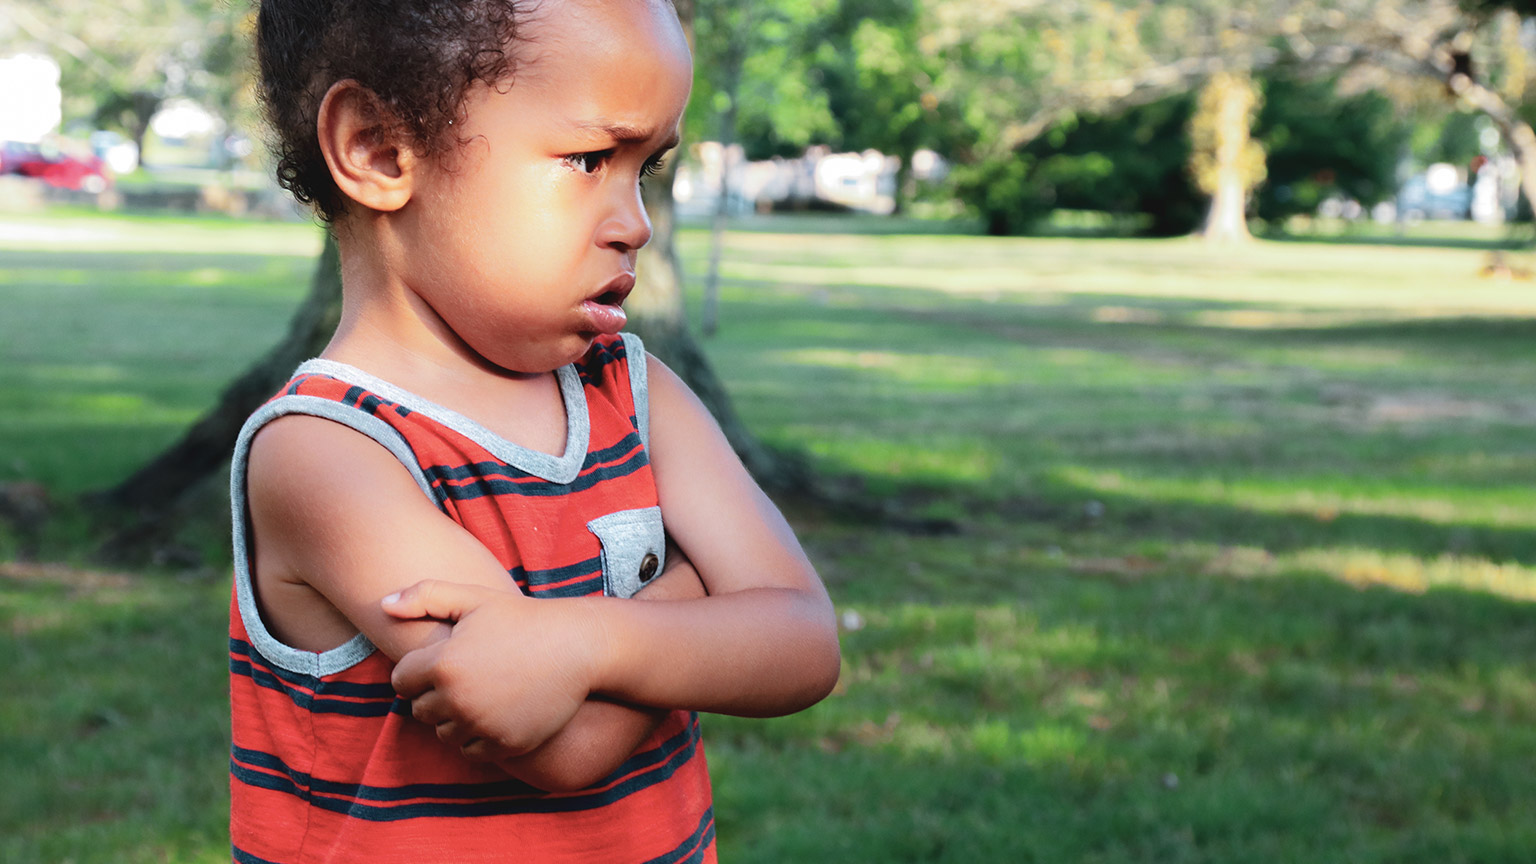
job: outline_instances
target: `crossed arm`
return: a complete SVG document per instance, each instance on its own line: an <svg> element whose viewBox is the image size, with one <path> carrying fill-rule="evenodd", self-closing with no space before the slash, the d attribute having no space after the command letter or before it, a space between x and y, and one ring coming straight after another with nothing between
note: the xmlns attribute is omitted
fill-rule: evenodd
<svg viewBox="0 0 1536 864"><path fill-rule="evenodd" d="M256 542L258 591L266 609L298 609L275 634L300 648L306 637L329 648L359 629L398 664L393 682L419 718L473 759L496 762L521 779L547 789L580 788L612 771L653 730L667 709L680 708L757 716L791 713L816 702L834 686L840 658L830 601L783 518L742 467L707 411L668 368L651 359L651 461L669 533L687 558L636 597L650 602L595 598L533 600L508 587L506 573L478 541L435 509L389 454L352 430L312 417L281 418L261 432L252 450L250 495Z"/></svg>

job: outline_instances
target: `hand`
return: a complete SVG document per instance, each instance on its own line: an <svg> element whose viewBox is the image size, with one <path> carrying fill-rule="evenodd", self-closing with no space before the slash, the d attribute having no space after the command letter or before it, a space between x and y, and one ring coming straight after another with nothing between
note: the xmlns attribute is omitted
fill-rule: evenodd
<svg viewBox="0 0 1536 864"><path fill-rule="evenodd" d="M553 792L573 791L585 788L611 774L653 734L670 712L665 709L643 707L598 699L589 699L568 724L534 751L514 758L499 760L497 764L510 774L541 789ZM706 593L698 574L681 550L669 544L666 555L667 568L633 596L637 600L687 600L705 597Z"/></svg>
<svg viewBox="0 0 1536 864"><path fill-rule="evenodd" d="M401 696L412 700L413 717L435 726L439 739L459 747L466 757L476 761L500 761L529 752L563 728L588 697L598 634L588 625L579 601L533 600L517 592L435 580L425 580L383 601L383 609L392 617L408 619L430 618L454 623L450 637L402 656L392 675L392 685Z"/></svg>

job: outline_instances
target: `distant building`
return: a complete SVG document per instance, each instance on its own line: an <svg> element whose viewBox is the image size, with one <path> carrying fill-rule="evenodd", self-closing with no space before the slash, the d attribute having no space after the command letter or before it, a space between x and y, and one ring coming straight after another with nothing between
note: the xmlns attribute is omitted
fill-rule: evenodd
<svg viewBox="0 0 1536 864"><path fill-rule="evenodd" d="M860 153L833 153L823 145L811 146L801 157L746 162L740 145L724 147L717 142L702 142L694 147L694 159L679 168L673 191L680 212L688 216L714 213L723 193L728 214L784 209L813 209L829 207L887 215L894 210L899 158L868 149ZM913 156L913 176L920 180L942 177L948 166L935 152L923 150ZM728 169L724 192L721 188L721 172Z"/></svg>
<svg viewBox="0 0 1536 864"><path fill-rule="evenodd" d="M62 92L60 86L60 66L50 58L40 55L22 54L0 59L0 140L34 144L39 143L59 126L62 119Z"/></svg>

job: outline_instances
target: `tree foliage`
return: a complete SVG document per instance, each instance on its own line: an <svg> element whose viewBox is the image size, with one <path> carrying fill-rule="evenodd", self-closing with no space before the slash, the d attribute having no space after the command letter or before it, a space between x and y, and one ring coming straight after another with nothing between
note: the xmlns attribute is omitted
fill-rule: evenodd
<svg viewBox="0 0 1536 864"><path fill-rule="evenodd" d="M925 7L925 36L917 42L937 69L933 93L942 101L960 101L972 146L956 154L967 164L958 174L961 193L992 230L1016 230L1030 222L1042 206L1041 188L1050 184L1049 162L1032 152L1031 141L1083 114L1104 117L1199 88L1225 73L1296 79L1348 77L1352 90L1373 89L1395 100L1420 98L1422 88L1404 82L1433 82L1462 105L1489 117L1526 166L1527 198L1536 193L1536 136L1519 112L1529 71L1519 15L1530 11L1530 3L1457 2L1453 0L1163 0L1081 0L1049 4L1011 0L978 0L964 3L935 0ZM1399 153L1377 128L1365 140L1384 147L1375 154L1350 153L1348 163L1313 173L1376 175L1358 187L1374 196L1383 165L1396 163ZM1319 130L1302 124L1288 130L1293 156L1310 149L1297 136ZM1247 150L1250 175L1260 170L1251 148L1238 147L1238 162ZM1358 170L1363 157L1378 161L1377 172Z"/></svg>
<svg viewBox="0 0 1536 864"><path fill-rule="evenodd" d="M1394 195L1398 159L1409 143L1409 128L1388 98L1373 90L1341 96L1336 78L1320 79L1274 76L1264 83L1265 100L1256 122L1255 136L1266 146L1267 179L1256 195L1256 214L1265 221L1277 222L1294 215L1314 212L1324 199L1337 194L1357 201L1368 207Z"/></svg>
<svg viewBox="0 0 1536 864"><path fill-rule="evenodd" d="M230 121L254 115L248 42L252 11L246 4L219 0L10 0L6 7L11 28L0 31L0 49L8 51L41 50L60 63L66 117L122 131L141 144L152 116L167 99L185 97L198 101Z"/></svg>

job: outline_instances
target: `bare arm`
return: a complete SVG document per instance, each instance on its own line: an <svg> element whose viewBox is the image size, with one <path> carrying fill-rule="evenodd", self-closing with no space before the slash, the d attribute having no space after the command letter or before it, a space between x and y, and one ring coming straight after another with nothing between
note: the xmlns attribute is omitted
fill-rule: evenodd
<svg viewBox="0 0 1536 864"><path fill-rule="evenodd" d="M651 735L668 713L667 709L643 708L597 698L589 698L562 729L534 750L526 754L501 760L498 764L511 774L539 788L554 791L568 791L587 787L611 773ZM666 570L633 597L639 600L681 600L702 598L705 594L703 585L691 563L678 551L668 550Z"/></svg>
<svg viewBox="0 0 1536 864"><path fill-rule="evenodd" d="M427 580L386 605L391 615L457 621L450 639L401 659L394 678L397 690L408 696L427 695L435 718L454 723L462 740L487 739L512 750L529 746L538 719L529 715L530 697L568 699L596 693L638 704L755 716L792 713L818 701L835 685L840 660L831 602L786 522L741 465L706 409L670 370L651 359L652 436L651 460L668 529L694 564L710 597L633 605L603 597L516 605L481 591L461 590ZM551 635L549 649L575 680L533 682L480 646L508 627ZM469 658L490 659L493 665L472 670ZM473 686L486 680L501 682L498 688Z"/></svg>
<svg viewBox="0 0 1536 864"><path fill-rule="evenodd" d="M383 613L378 599L413 584L425 574L498 592L517 602L540 603L518 593L504 570L479 541L435 508L391 454L356 431L320 418L293 415L273 421L255 438L250 459L249 491L257 567L254 576L266 623L279 639L310 651L333 647L360 630L392 660L446 638L450 629L443 622L403 620ZM569 706L574 712L539 749L499 762L507 772L542 789L580 788L615 769L656 727L664 713L596 699ZM649 600L703 597L704 589L684 555L677 555L666 572L636 597Z"/></svg>
<svg viewBox="0 0 1536 864"><path fill-rule="evenodd" d="M710 596L700 600L648 605L645 609L599 608L600 622L612 641L599 670L595 691L637 702L753 716L768 716L796 712L822 699L836 683L840 658L832 604L784 517L745 470L707 409L672 371L650 357L652 463L667 528L697 568ZM650 662L655 657L669 658L667 663Z"/></svg>

